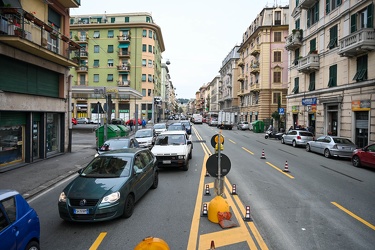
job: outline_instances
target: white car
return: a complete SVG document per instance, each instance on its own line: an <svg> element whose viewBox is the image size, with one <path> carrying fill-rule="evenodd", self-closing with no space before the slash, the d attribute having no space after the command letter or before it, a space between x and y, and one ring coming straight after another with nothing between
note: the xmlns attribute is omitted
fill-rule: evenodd
<svg viewBox="0 0 375 250"><path fill-rule="evenodd" d="M158 123L154 125L154 128L156 135L161 134L159 133L163 132L167 131L167 127L166 123Z"/></svg>
<svg viewBox="0 0 375 250"><path fill-rule="evenodd" d="M146 128L148 129L141 129L135 132L134 138L138 141L140 147L145 147L152 148L155 138L155 133L154 129L150 128Z"/></svg>
<svg viewBox="0 0 375 250"><path fill-rule="evenodd" d="M192 157L192 151L193 147L192 142L189 138L189 136L185 131L180 130L176 131L169 131L163 132L158 135L156 139L153 147L151 151L156 156L158 165L160 167L182 167L183 170L187 171L189 167L189 161Z"/></svg>

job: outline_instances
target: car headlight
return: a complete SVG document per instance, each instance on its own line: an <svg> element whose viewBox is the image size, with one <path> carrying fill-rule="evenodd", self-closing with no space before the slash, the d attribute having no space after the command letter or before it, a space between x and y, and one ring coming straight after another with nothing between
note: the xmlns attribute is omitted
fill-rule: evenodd
<svg viewBox="0 0 375 250"><path fill-rule="evenodd" d="M106 203L113 203L119 200L120 198L120 192L117 192L113 193L104 197L101 202L101 204Z"/></svg>
<svg viewBox="0 0 375 250"><path fill-rule="evenodd" d="M59 197L59 202L64 202L65 204L66 200L66 196L64 192L62 192Z"/></svg>
<svg viewBox="0 0 375 250"><path fill-rule="evenodd" d="M178 159L184 159L186 157L184 155L180 155L179 154Z"/></svg>

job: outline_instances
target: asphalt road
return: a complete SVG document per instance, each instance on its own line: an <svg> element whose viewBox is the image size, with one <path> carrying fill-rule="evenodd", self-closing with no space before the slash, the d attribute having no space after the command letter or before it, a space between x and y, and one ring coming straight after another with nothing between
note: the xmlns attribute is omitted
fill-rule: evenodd
<svg viewBox="0 0 375 250"><path fill-rule="evenodd" d="M239 226L229 229L222 229L216 224L201 216L201 210L204 203L208 204L215 196L213 187L215 178L205 176L204 162L213 151L210 142L212 136L220 130L203 124L193 126L193 135L194 151L189 170L185 172L179 170L161 169L159 187L155 190L150 190L136 205L134 213L130 219L119 219L102 223L66 223L59 218L57 208L58 195L66 184L65 182L32 200L31 204L37 211L42 222L42 249L89 249L103 235L100 245L91 249L132 249L144 238L150 236L161 238L166 241L171 249L209 249L212 241L218 249L372 249L375 244L375 216L374 209L375 171L368 169L358 169L353 167L348 160L334 159L327 159L320 155L307 152L302 148L295 148L285 145L274 139L264 139L263 134L255 134L250 131L222 130L225 140L223 153L230 158L232 167L225 179L225 191L224 196L231 207L232 219ZM92 146L94 134L90 132L89 125L76 125L73 134L73 148ZM245 206L250 206L252 222L244 222ZM204 196L204 186L209 184L211 196ZM238 195L230 195L232 184L236 184ZM290 172L284 172L286 160ZM260 159L264 151L266 159Z"/></svg>

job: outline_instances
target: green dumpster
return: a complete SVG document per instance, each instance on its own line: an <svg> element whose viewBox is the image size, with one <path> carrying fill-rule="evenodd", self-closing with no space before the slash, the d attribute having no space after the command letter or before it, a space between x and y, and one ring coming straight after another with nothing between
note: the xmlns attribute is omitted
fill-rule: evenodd
<svg viewBox="0 0 375 250"><path fill-rule="evenodd" d="M131 128L124 126L126 125L117 125L117 126L120 130L120 135L121 137L125 137L129 135L130 129Z"/></svg>
<svg viewBox="0 0 375 250"><path fill-rule="evenodd" d="M252 122L253 130L254 133L260 133L264 132L264 122L259 120L255 120L257 121Z"/></svg>
<svg viewBox="0 0 375 250"><path fill-rule="evenodd" d="M109 139L115 137L120 137L121 135L120 127L119 129L118 126L114 125L107 125L107 139ZM96 141L97 145L95 146L100 147L104 142L104 125L102 125L95 130L96 136Z"/></svg>

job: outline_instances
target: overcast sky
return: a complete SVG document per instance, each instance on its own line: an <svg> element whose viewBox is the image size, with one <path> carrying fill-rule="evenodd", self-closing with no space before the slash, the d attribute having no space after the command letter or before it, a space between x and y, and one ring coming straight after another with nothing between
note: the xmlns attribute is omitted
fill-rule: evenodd
<svg viewBox="0 0 375 250"><path fill-rule="evenodd" d="M271 7L275 4L283 6L287 5L289 1L255 0L191 0L187 1L177 0L106 0L81 0L81 6L77 9L71 9L71 15L90 14L119 13L144 12L151 13L154 21L161 29L165 45L162 62L170 61L171 63L168 67L172 82L176 90L177 98L195 98L195 93L202 85L212 81L214 77L218 75L222 62L234 46L241 44L243 34L260 11L266 6Z"/></svg>

